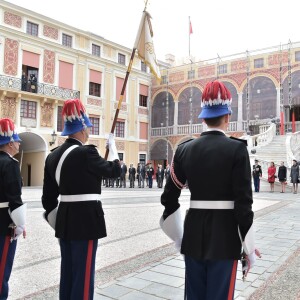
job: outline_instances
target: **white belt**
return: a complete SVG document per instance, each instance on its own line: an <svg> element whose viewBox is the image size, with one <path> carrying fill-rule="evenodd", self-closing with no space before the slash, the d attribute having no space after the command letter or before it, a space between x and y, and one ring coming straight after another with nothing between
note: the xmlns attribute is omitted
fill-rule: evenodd
<svg viewBox="0 0 300 300"><path fill-rule="evenodd" d="M3 202L1 203L0 204L0 208L4 208L8 207L9 203L10 202Z"/></svg>
<svg viewBox="0 0 300 300"><path fill-rule="evenodd" d="M190 203L190 208L199 209L234 209L234 201L229 201L225 200L217 201L211 200L213 201L207 201L197 200L195 201L191 200Z"/></svg>
<svg viewBox="0 0 300 300"><path fill-rule="evenodd" d="M85 201L89 201L100 200L100 194L78 194L76 195L60 195L60 201L63 202L72 202Z"/></svg>

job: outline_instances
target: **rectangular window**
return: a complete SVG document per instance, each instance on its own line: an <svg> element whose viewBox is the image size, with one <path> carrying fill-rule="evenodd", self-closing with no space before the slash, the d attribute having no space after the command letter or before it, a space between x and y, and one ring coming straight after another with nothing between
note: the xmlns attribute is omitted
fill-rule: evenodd
<svg viewBox="0 0 300 300"><path fill-rule="evenodd" d="M146 72L147 72L147 66L142 60L141 62L141 71Z"/></svg>
<svg viewBox="0 0 300 300"><path fill-rule="evenodd" d="M21 111L20 116L24 118L36 119L36 111L37 103L33 101L31 101L21 100Z"/></svg>
<svg viewBox="0 0 300 300"><path fill-rule="evenodd" d="M188 73L188 79L194 79L195 77L195 70L189 70Z"/></svg>
<svg viewBox="0 0 300 300"><path fill-rule="evenodd" d="M264 66L264 59L262 58L258 58L260 59L254 59L254 68L263 68Z"/></svg>
<svg viewBox="0 0 300 300"><path fill-rule="evenodd" d="M120 98L120 97L122 90L124 82L124 79L122 78L116 77L116 100L117 102ZM121 102L126 102L126 88L123 96L123 101Z"/></svg>
<svg viewBox="0 0 300 300"><path fill-rule="evenodd" d="M123 161L124 155L124 153L118 153L118 154L120 161Z"/></svg>
<svg viewBox="0 0 300 300"><path fill-rule="evenodd" d="M226 74L227 72L227 64L223 64L225 65L219 65L219 74Z"/></svg>
<svg viewBox="0 0 300 300"><path fill-rule="evenodd" d="M64 124L62 114L62 108L63 108L62 106L58 106L57 111L57 132L62 132L63 130Z"/></svg>
<svg viewBox="0 0 300 300"><path fill-rule="evenodd" d="M72 47L72 36L68 35L63 33L62 36L62 45L69 47Z"/></svg>
<svg viewBox="0 0 300 300"><path fill-rule="evenodd" d="M296 51L295 54L295 61L300 61L300 51Z"/></svg>
<svg viewBox="0 0 300 300"><path fill-rule="evenodd" d="M125 55L124 55L120 53L118 53L118 63L124 65L125 65Z"/></svg>
<svg viewBox="0 0 300 300"><path fill-rule="evenodd" d="M94 126L92 128L91 126L90 133L92 135L99 135L99 134L100 118L98 117L89 117L90 120L92 125Z"/></svg>
<svg viewBox="0 0 300 300"><path fill-rule="evenodd" d="M92 55L100 57L100 46L93 44L92 45Z"/></svg>
<svg viewBox="0 0 300 300"><path fill-rule="evenodd" d="M161 77L161 85L168 83L167 82L167 77L168 76L164 75L162 76Z"/></svg>
<svg viewBox="0 0 300 300"><path fill-rule="evenodd" d="M148 97L143 95L139 95L139 106L146 107L147 107L147 101Z"/></svg>
<svg viewBox="0 0 300 300"><path fill-rule="evenodd" d="M89 85L89 95L99 97L101 97L101 84L97 84L97 83L90 82Z"/></svg>
<svg viewBox="0 0 300 300"><path fill-rule="evenodd" d="M144 166L146 163L146 154L139 154L139 162L143 164Z"/></svg>
<svg viewBox="0 0 300 300"><path fill-rule="evenodd" d="M124 138L125 136L125 122L123 121L117 121L116 124L115 133L116 137L119 137Z"/></svg>
<svg viewBox="0 0 300 300"><path fill-rule="evenodd" d="M29 34L33 36L38 36L38 24L37 24L27 21L27 27L26 31L28 35Z"/></svg>

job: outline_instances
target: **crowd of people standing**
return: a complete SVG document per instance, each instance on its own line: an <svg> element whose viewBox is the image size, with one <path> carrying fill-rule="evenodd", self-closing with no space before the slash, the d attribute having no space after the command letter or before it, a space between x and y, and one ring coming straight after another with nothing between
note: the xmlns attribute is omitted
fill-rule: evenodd
<svg viewBox="0 0 300 300"><path fill-rule="evenodd" d="M285 193L288 177L287 167L285 166L283 160L277 170L274 162L271 162L269 167L267 171L268 175L268 181L270 185L270 192L274 192L274 188L276 177L281 184L281 193ZM298 185L300 182L299 163L294 158L289 175L291 184L293 185L292 192L297 195L298 189ZM260 188L260 179L262 176L262 169L257 159L255 159L255 163L252 168L252 174L255 192L259 192Z"/></svg>
<svg viewBox="0 0 300 300"><path fill-rule="evenodd" d="M126 183L128 178L129 184L129 188L136 188L134 187L143 188L147 187L152 189L153 185L153 179L156 179L157 187L159 188L163 188L164 184L170 176L170 167L168 164L164 170L163 166L160 164L158 164L156 170L154 168L151 163L143 164L145 163L138 163L136 169L132 163L128 168L124 161L120 161L121 167L121 172L120 177L116 178L103 178L103 186L108 187L115 188L113 187L120 188L126 188Z"/></svg>

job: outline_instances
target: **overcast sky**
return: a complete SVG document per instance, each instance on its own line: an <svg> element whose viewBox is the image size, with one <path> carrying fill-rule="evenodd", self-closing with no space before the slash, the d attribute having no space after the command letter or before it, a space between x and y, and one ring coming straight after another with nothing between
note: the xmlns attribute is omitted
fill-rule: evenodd
<svg viewBox="0 0 300 300"><path fill-rule="evenodd" d="M148 0L148 10L152 17L152 24L154 32L154 45L158 59L164 60L165 54L169 53L173 54L178 58L188 56L189 42L189 34L188 19L190 15L193 31L191 38L191 54L198 59L206 59L252 50L259 49L286 43L290 40L296 42L300 41L300 28L299 24L300 12L300 0L287 0L276 2L268 0L253 0L249 1L237 0L207 0L203 1L197 0ZM8 0L8 1L86 31L90 31L107 39L126 46L132 49L144 6L144 0L91 0L77 1L61 0L41 1Z"/></svg>

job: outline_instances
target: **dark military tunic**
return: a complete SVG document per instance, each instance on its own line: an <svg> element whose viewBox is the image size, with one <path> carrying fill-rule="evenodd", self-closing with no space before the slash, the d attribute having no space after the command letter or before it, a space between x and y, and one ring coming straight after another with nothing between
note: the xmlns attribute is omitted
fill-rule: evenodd
<svg viewBox="0 0 300 300"><path fill-rule="evenodd" d="M77 139L68 138L64 144L54 150L48 156L45 163L43 192L42 201L43 206L46 211L46 216L57 207L59 195L101 194L101 188L102 176L109 178L115 178L120 176L120 166L118 160L112 162L104 160L99 154L94 145L83 146ZM101 201L95 200L91 201L60 202L57 214L55 237L69 240L92 240L102 238L106 236L106 229L103 211ZM70 152L63 163L60 176L60 185L58 186L55 178L55 174L58 163L63 153L72 145L76 145L80 146Z"/></svg>
<svg viewBox="0 0 300 300"><path fill-rule="evenodd" d="M251 179L251 171L248 152L245 143L226 137L221 131L208 131L201 134L200 138L179 145L174 156L171 168L171 175L167 182L160 200L165 207L163 215L165 219L180 207L178 200L184 184L188 182L188 186L191 192L191 201L234 201L234 209L189 209L185 221L181 253L201 260L240 259L241 243L238 231L239 226L243 240L253 222Z"/></svg>
<svg viewBox="0 0 300 300"><path fill-rule="evenodd" d="M13 222L8 213L8 209L12 211L19 207L23 205L21 197L22 179L21 179L19 162L4 151L0 151L0 203L4 203L8 202L8 207L0 208L0 235L6 235L10 232L8 226Z"/></svg>

